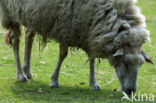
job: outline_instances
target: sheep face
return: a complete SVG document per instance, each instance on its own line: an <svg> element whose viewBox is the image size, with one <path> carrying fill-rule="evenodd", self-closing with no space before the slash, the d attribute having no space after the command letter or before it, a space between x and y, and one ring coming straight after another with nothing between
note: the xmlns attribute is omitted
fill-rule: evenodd
<svg viewBox="0 0 156 103"><path fill-rule="evenodd" d="M141 49L139 48L124 47L123 49L119 49L110 59L110 63L114 66L115 70L121 85L122 91L123 91L128 94L130 95L131 93L136 91L137 85L137 77L138 71L141 66L144 62L144 57L141 52Z"/></svg>

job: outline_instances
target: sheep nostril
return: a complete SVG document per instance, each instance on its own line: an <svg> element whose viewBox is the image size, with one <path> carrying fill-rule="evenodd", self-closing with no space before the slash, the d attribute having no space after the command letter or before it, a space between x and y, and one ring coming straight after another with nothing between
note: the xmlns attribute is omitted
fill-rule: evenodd
<svg viewBox="0 0 156 103"><path fill-rule="evenodd" d="M133 90L131 89L129 89L127 90L128 94L132 94Z"/></svg>
<svg viewBox="0 0 156 103"><path fill-rule="evenodd" d="M125 90L126 94L130 95L136 91L133 89L127 89Z"/></svg>

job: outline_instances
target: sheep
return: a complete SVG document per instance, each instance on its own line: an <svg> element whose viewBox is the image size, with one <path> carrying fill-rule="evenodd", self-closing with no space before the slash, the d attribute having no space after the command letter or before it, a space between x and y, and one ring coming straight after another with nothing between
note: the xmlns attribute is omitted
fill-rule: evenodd
<svg viewBox="0 0 156 103"><path fill-rule="evenodd" d="M27 81L26 76L21 66L19 54L19 38L21 34L20 31L20 25L24 26L28 29L29 33L33 35L37 32L42 38L44 43L45 43L52 39L59 43L59 56L57 64L55 69L51 77L50 87L54 88L58 88L59 84L58 80L60 68L63 61L68 54L68 47L75 47L80 48L85 51L89 58L90 66L90 81L89 86L94 90L100 90L100 86L96 81L95 75L94 64L96 58L106 58L115 69L117 75L121 85L123 91L129 94L136 91L136 87L137 75L139 67L143 64L144 60L148 62L153 63L149 56L144 52L140 49L145 42L150 41L149 32L150 31L146 30L145 17L141 14L140 9L135 5L137 0L0 0L0 12L1 14L0 19L2 27L10 31L9 36L11 37L11 41L14 51L17 69L17 78L23 81ZM26 52L29 58L31 49ZM30 45L32 45L32 40L30 40ZM30 63L30 58L26 60ZM31 74L30 69L27 74Z"/></svg>

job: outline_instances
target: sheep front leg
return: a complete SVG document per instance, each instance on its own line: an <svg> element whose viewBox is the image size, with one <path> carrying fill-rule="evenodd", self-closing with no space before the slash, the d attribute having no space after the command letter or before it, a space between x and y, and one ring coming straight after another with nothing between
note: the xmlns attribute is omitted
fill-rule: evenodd
<svg viewBox="0 0 156 103"><path fill-rule="evenodd" d="M21 32L18 26L17 29L15 25L15 28L12 28L10 29L11 33L11 37L13 49L15 57L16 64L17 70L17 79L18 79L23 82L27 81L27 77L25 75L21 66L19 52L19 48L20 38L19 40Z"/></svg>
<svg viewBox="0 0 156 103"><path fill-rule="evenodd" d="M52 88L59 88L59 84L58 80L59 76L59 72L63 61L67 55L68 53L68 47L65 45L60 44L59 48L60 46L59 57L57 64L57 65L51 77L51 81L50 86Z"/></svg>
<svg viewBox="0 0 156 103"><path fill-rule="evenodd" d="M95 61L95 58L90 58L90 83L89 84L92 89L92 90L97 91L99 91L100 90L100 86L97 84L95 76L95 69L94 65Z"/></svg>
<svg viewBox="0 0 156 103"><path fill-rule="evenodd" d="M33 31L27 30L25 36L25 46L24 59L24 63L23 68L24 72L28 79L31 79L32 78L31 69L30 71L30 66L31 54L32 46L34 39L35 33L31 32Z"/></svg>

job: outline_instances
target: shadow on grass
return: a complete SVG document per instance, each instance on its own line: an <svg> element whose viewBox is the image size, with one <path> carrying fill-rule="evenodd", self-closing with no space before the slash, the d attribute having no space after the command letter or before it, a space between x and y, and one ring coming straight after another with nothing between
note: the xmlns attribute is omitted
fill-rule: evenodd
<svg viewBox="0 0 156 103"><path fill-rule="evenodd" d="M15 82L15 83L11 88L12 91L15 95L14 99L15 98L21 98L24 100L36 102L43 101L50 101L65 102L69 102L82 101L80 102L89 101L87 102L94 101L103 101L108 100L108 101L112 100L116 101L116 100L121 102L120 100L122 96L123 95L119 92L116 92L112 90L107 90L107 88L101 91L92 91L88 86L76 85L65 86L61 85L60 88L49 88L47 84L40 81L35 81L31 80L31 82L25 83Z"/></svg>

